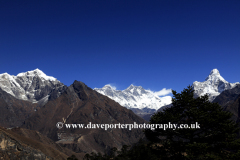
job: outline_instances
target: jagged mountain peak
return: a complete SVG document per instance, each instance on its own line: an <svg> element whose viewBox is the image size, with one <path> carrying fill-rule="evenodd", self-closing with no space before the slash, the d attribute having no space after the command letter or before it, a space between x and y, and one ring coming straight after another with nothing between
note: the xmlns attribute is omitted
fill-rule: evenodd
<svg viewBox="0 0 240 160"><path fill-rule="evenodd" d="M132 84L126 89L137 88L142 88L142 86L136 86Z"/></svg>
<svg viewBox="0 0 240 160"><path fill-rule="evenodd" d="M218 69L213 69L210 73L210 75L217 74L215 75L220 75L220 74Z"/></svg>
<svg viewBox="0 0 240 160"><path fill-rule="evenodd" d="M239 82L234 83L230 83L225 80L220 74L220 73L217 69L213 69L205 80L204 82L200 82L196 81L193 83L193 86L195 91L195 95L196 97L206 95L204 94L208 94L209 96L209 100L212 101L216 98L215 97L219 95L222 91L230 89L236 86L236 84L239 84Z"/></svg>
<svg viewBox="0 0 240 160"><path fill-rule="evenodd" d="M220 73L217 69L213 69L210 73L206 79L205 77L205 81L215 81L213 82L219 81L223 81L224 83L228 83L220 74Z"/></svg>
<svg viewBox="0 0 240 160"><path fill-rule="evenodd" d="M145 94L149 92L147 91L146 90L141 87L143 86L134 86L132 83L127 89L123 90L124 93L128 93L132 94L136 96L142 96L140 95Z"/></svg>
<svg viewBox="0 0 240 160"><path fill-rule="evenodd" d="M66 88L64 84L63 84L55 78L51 76L47 76L44 72L37 68L37 69L17 74L17 76L12 75L12 76L7 73L0 74L0 88L13 96L18 99L23 100L32 101L30 102L36 103L41 102L38 104L43 104L47 101L49 96L53 89L57 90L56 97L58 97L64 89L65 88Z"/></svg>
<svg viewBox="0 0 240 160"><path fill-rule="evenodd" d="M147 108L151 109L156 110L165 105L171 103L171 97L169 96L162 97L156 96L157 95L153 92L149 90L145 90L142 86L134 86L132 83L127 89L123 90L116 90L109 88L111 87L106 85L102 88L95 88L96 91L114 100L123 106L127 108L135 108L140 109Z"/></svg>
<svg viewBox="0 0 240 160"><path fill-rule="evenodd" d="M127 89L129 89L137 87L138 86L134 86L132 83Z"/></svg>
<svg viewBox="0 0 240 160"><path fill-rule="evenodd" d="M20 73L15 77L21 77L26 76L31 77L29 76L35 77L33 76L38 76L43 80L56 81L57 79L51 76L47 76L44 72L37 68L37 69L30 71Z"/></svg>
<svg viewBox="0 0 240 160"><path fill-rule="evenodd" d="M77 91L82 91L91 90L86 84L80 81L75 80L73 84L70 86L73 86L74 90Z"/></svg>
<svg viewBox="0 0 240 160"><path fill-rule="evenodd" d="M135 86L132 84L126 89L124 90L126 91L139 89L143 89L143 87L141 86Z"/></svg>

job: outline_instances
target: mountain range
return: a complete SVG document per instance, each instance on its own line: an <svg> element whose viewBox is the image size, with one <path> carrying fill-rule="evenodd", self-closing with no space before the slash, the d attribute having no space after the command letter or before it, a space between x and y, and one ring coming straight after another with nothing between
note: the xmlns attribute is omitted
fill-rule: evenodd
<svg viewBox="0 0 240 160"><path fill-rule="evenodd" d="M171 96L147 90L140 86L131 85L126 89L122 91L115 88L110 85L106 85L102 88L98 88L92 89L82 82L75 80L72 85L66 86L55 78L44 74L40 69L21 73L16 76L12 76L7 73L0 74L0 156L6 159L10 159L17 156L23 159L23 157L34 158L38 156L48 159L57 159L56 156L59 155L59 159L64 159L72 154L82 157L84 153L99 152L103 153L114 147L119 149L124 145L131 145L137 142L141 138L145 138L141 129L110 129L106 130L100 129L68 129L64 128L60 129L56 127L56 123L61 122L64 124L89 124L89 122L96 124L131 124L135 123L142 124L147 122L152 114L158 111L163 111L164 108L171 107ZM210 102L217 102L227 111L233 113L232 119L238 123L240 119L239 109L240 105L240 85L238 82L234 83L229 83L222 77L217 69L213 69L207 77L204 82L194 81L193 85L195 92L195 97L208 94ZM172 90L163 89L164 93L168 93ZM10 154L5 154L8 149ZM27 151L31 156L26 156Z"/></svg>
<svg viewBox="0 0 240 160"><path fill-rule="evenodd" d="M112 99L117 102L121 105L129 109L130 109L136 114L142 117L146 115L154 113L156 111L163 106L167 105L171 103L171 96L165 96L159 97L159 92L154 92L150 90L147 90L140 86L135 86L131 84L127 89L123 90L117 90L113 87L110 85L106 85L102 88L94 88L96 91ZM163 90L167 92L167 93L171 93L171 89L167 90L164 88Z"/></svg>
<svg viewBox="0 0 240 160"><path fill-rule="evenodd" d="M59 122L70 124L83 124L87 125L90 121L93 124L132 124L135 122L139 124L147 123L143 119L134 114L131 110L126 109L107 97L91 89L82 82L74 81L74 83L68 87L60 97L53 100L49 100L47 104L34 113L27 119L21 127L38 131L45 135L59 144L76 152L90 152L97 151L103 153L105 149L112 147L121 148L123 144L129 145L137 142L139 138L143 138L144 135L141 129L127 130L129 129L110 129L106 130L102 129L65 129L67 128L58 129L55 125ZM59 140L59 134L64 136Z"/></svg>
<svg viewBox="0 0 240 160"><path fill-rule="evenodd" d="M70 124L83 124L87 125L90 121L93 124L142 124L147 122L126 108L117 103L111 99L101 94L90 88L82 82L76 81L68 87L61 83L55 78L46 75L38 69L12 76L6 73L0 75L1 79L0 84L0 126L7 128L19 127L36 131L49 138L57 145L71 150L75 153L84 153L99 152L103 153L114 147L119 149L124 145L130 145L135 143L141 138L145 138L141 128L129 130L127 128L115 129L110 129L106 130L102 129L58 129L55 125L59 122ZM6 140L2 139L1 138L0 143L5 143ZM4 151L0 149L0 154Z"/></svg>
<svg viewBox="0 0 240 160"><path fill-rule="evenodd" d="M29 116L33 109L35 111L46 104L50 99L56 99L66 90L67 86L62 83L52 76L48 76L39 69L34 69L36 70L20 73L16 76L12 76L7 73L0 74L0 89L1 89L9 94L19 100L24 100L24 103L33 102L28 104L33 106L30 112L29 107L26 111L22 109L29 114L26 115ZM123 90L118 90L110 85L106 85L102 88L94 88L94 90L106 96L120 104L120 105L132 110L136 114L144 119L149 120L150 116L157 111L171 105L171 96L166 96L166 93L170 93L171 89L164 89L165 96L158 93L160 92L154 92L150 90L147 90L140 86L130 85L127 89ZM201 96L207 93L211 102L222 92L233 88L240 82L233 83L229 83L222 77L217 69L213 69L203 82L196 81L192 84L194 88L195 92L195 97ZM23 120L18 121L14 120L19 123L18 126Z"/></svg>
<svg viewBox="0 0 240 160"><path fill-rule="evenodd" d="M117 102L121 105L127 108L132 110L133 112L146 120L149 120L151 115L157 111L161 111L165 108L171 106L172 97L171 96L167 96L159 97L156 93L149 90L146 90L140 86L138 86L130 85L127 89L123 90L117 90L113 87L110 85L106 85L102 88L97 88L93 89L100 93L107 96ZM213 101L221 92L234 88L239 82L234 83L230 83L228 82L222 77L217 69L213 69L204 81L202 82L195 81L193 84L195 97L203 96L204 94L208 94L209 97L209 101Z"/></svg>

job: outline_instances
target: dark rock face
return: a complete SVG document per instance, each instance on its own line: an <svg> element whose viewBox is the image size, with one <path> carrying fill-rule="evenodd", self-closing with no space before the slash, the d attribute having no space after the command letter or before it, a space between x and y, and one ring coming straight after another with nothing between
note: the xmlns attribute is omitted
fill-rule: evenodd
<svg viewBox="0 0 240 160"><path fill-rule="evenodd" d="M48 92L49 97L48 100L53 100L58 98L67 88L67 86L61 84L57 84L54 88L53 87L49 93Z"/></svg>
<svg viewBox="0 0 240 160"><path fill-rule="evenodd" d="M37 110L41 107L48 101L48 97L44 98L37 103L33 103L25 100L21 100L16 98L8 93L4 91L0 88L0 126L7 127L14 127L21 126L25 120L27 118L31 115ZM51 89L49 99L52 100L56 99L67 87L65 86L60 86L53 89ZM48 88L50 87L45 87Z"/></svg>
<svg viewBox="0 0 240 160"><path fill-rule="evenodd" d="M12 127L21 126L24 120L31 115L34 111L34 109L37 104L33 104L30 102L17 99L4 91L0 88L0 126L7 127Z"/></svg>
<svg viewBox="0 0 240 160"><path fill-rule="evenodd" d="M240 120L240 84L237 85L237 86L232 89L224 91L218 96L215 98L213 102L219 103L224 109L225 111L229 111L229 112L233 113L233 115L232 119L237 122L239 122Z"/></svg>
<svg viewBox="0 0 240 160"><path fill-rule="evenodd" d="M16 159L27 160L31 159L46 160L46 159L51 160L56 159L63 160L67 158L68 156L51 146L53 144L45 144L27 137L18 135L19 134L14 133L14 131L8 130L4 128L0 127L0 157L4 159L5 160L11 160ZM35 131L31 131L29 132L33 132Z"/></svg>
<svg viewBox="0 0 240 160"><path fill-rule="evenodd" d="M233 89L226 90L222 92L219 96L217 96L213 102L217 102L218 103L222 106L224 106L228 103L235 100L240 94L240 84L236 85Z"/></svg>
<svg viewBox="0 0 240 160"><path fill-rule="evenodd" d="M129 110L107 97L102 95L88 87L83 82L74 81L74 83L65 90L57 99L49 100L48 103L41 108L25 121L23 127L34 130L37 130L47 136L61 145L78 152L103 152L107 149L113 147L121 148L123 144L130 145L137 142L140 138L145 137L141 129L135 129L129 130L124 128L120 129L110 129L106 130L102 129L65 129L67 128L58 129L55 125L59 122L67 124L83 124L87 125L90 121L93 124L132 124L135 122L139 124L147 123L143 119L134 114L131 110Z"/></svg>

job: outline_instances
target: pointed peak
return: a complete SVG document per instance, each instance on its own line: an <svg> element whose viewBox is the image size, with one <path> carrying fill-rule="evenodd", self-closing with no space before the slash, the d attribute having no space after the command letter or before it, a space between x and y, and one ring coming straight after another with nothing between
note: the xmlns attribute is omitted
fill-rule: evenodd
<svg viewBox="0 0 240 160"><path fill-rule="evenodd" d="M73 84L75 84L81 82L81 81L74 80Z"/></svg>
<svg viewBox="0 0 240 160"><path fill-rule="evenodd" d="M126 89L131 89L136 87L132 84Z"/></svg>
<svg viewBox="0 0 240 160"><path fill-rule="evenodd" d="M78 86L87 87L87 85L81 81L79 81L75 80L72 85L72 86L76 87L74 86L77 86L80 87Z"/></svg>
<svg viewBox="0 0 240 160"><path fill-rule="evenodd" d="M47 75L42 71L37 68L37 69L30 71L27 72L27 75L38 75L41 76L39 75L46 77Z"/></svg>
<svg viewBox="0 0 240 160"><path fill-rule="evenodd" d="M209 75L220 75L219 71L217 70L219 69L213 69L210 73Z"/></svg>
<svg viewBox="0 0 240 160"><path fill-rule="evenodd" d="M135 86L132 84L125 90L138 89L136 88L140 89L144 89L143 88L142 86Z"/></svg>
<svg viewBox="0 0 240 160"><path fill-rule="evenodd" d="M222 81L226 82L228 81L224 81L226 80L221 76L219 71L217 70L219 69L213 69L205 80L206 81L216 79L218 79Z"/></svg>
<svg viewBox="0 0 240 160"><path fill-rule="evenodd" d="M42 73L44 72L39 69L37 67L35 70L32 71L38 73Z"/></svg>

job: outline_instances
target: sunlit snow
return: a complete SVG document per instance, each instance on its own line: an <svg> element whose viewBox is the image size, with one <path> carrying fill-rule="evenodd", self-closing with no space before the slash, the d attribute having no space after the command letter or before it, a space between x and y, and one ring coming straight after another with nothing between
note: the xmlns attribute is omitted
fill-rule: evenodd
<svg viewBox="0 0 240 160"><path fill-rule="evenodd" d="M36 69L31 71L20 73L16 76L12 75L10 75L7 73L0 74L0 88L6 92L10 94L16 98L24 100L28 100L29 99L28 97L34 98L34 93L38 91L30 88L32 86L32 82L34 77L37 76L43 81L57 81L57 79L53 77L49 76L48 76L40 70L38 69ZM34 103L36 103L39 102L34 99L32 99L33 104Z"/></svg>
<svg viewBox="0 0 240 160"><path fill-rule="evenodd" d="M166 95L170 93L171 89L168 89L167 92L164 88L162 93L161 91L155 92L148 90L143 89L141 86L137 86L131 85L126 89L122 91L123 90L117 90L110 86L111 85L106 85L102 88L95 88L96 91L114 100L120 104L121 105L127 108L135 108L142 109L146 107L150 109L154 109L156 110L160 108L165 105L167 105L171 103L172 97L170 96L166 96L160 97L157 95Z"/></svg>
<svg viewBox="0 0 240 160"><path fill-rule="evenodd" d="M193 83L194 91L195 89L195 94L198 96L202 96L206 94L210 95L209 96L209 100L212 101L214 100L216 96L217 96L222 92L225 90L233 88L238 84L240 83L238 82L234 83L230 83L228 82L222 77L217 69L213 69L205 80L204 82L200 82L196 81Z"/></svg>

